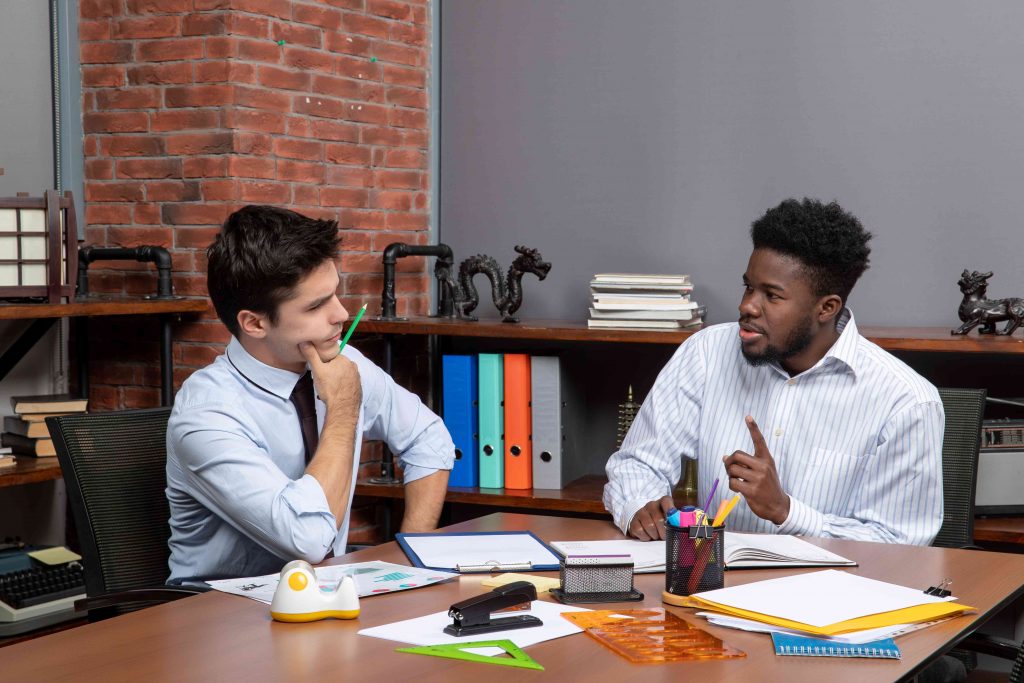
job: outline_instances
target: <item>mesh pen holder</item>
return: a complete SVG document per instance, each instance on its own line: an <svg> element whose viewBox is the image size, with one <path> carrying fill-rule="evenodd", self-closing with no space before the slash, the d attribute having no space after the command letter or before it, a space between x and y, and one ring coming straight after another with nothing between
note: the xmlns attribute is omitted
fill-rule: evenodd
<svg viewBox="0 0 1024 683"><path fill-rule="evenodd" d="M664 602L671 604L682 604L681 598L704 591L724 588L724 541L725 527L712 527L707 525L680 527L666 523L666 564Z"/></svg>

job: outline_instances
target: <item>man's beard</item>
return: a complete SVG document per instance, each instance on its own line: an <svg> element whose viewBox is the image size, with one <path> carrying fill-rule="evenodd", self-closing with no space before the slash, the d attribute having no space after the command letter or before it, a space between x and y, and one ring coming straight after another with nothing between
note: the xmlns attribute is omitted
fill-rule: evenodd
<svg viewBox="0 0 1024 683"><path fill-rule="evenodd" d="M812 325L812 318L807 315L801 325L797 326L784 341L780 348L769 344L765 350L757 355L749 353L746 346L741 344L741 349L744 359L751 365L756 367L774 362L780 363L804 351L810 344L813 338L811 329Z"/></svg>

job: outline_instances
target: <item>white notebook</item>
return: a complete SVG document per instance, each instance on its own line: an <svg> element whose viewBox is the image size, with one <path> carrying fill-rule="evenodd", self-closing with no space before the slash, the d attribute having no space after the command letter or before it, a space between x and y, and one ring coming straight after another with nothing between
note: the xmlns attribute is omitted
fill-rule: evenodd
<svg viewBox="0 0 1024 683"><path fill-rule="evenodd" d="M724 547L727 567L731 569L757 568L796 567L856 566L856 562L826 550L794 536L763 534L752 534L733 532L725 532Z"/></svg>

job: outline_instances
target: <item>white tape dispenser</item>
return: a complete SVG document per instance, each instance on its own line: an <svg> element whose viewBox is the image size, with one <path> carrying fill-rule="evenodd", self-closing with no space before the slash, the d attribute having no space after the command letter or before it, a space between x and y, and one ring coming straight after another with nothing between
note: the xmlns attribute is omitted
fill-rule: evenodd
<svg viewBox="0 0 1024 683"><path fill-rule="evenodd" d="M272 601L270 610L273 620L285 622L309 622L328 618L353 619L359 616L359 604L358 595L354 579L350 576L343 577L333 589L320 587L313 568L308 562L301 560L294 560L285 565L281 571L280 580Z"/></svg>

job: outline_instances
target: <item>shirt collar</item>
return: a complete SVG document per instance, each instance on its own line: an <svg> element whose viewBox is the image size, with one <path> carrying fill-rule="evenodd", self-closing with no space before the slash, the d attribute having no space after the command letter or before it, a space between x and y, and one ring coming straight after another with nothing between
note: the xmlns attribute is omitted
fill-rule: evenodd
<svg viewBox="0 0 1024 683"><path fill-rule="evenodd" d="M853 374L857 375L858 348L860 335L851 310L844 307L837 321L836 328L839 333L839 337L823 358L823 362L831 362L826 359L832 358L846 366Z"/></svg>
<svg viewBox="0 0 1024 683"><path fill-rule="evenodd" d="M295 385L302 375L289 371L267 365L249 354L236 338L232 337L225 351L228 360L238 373L255 386L285 400L289 400Z"/></svg>

